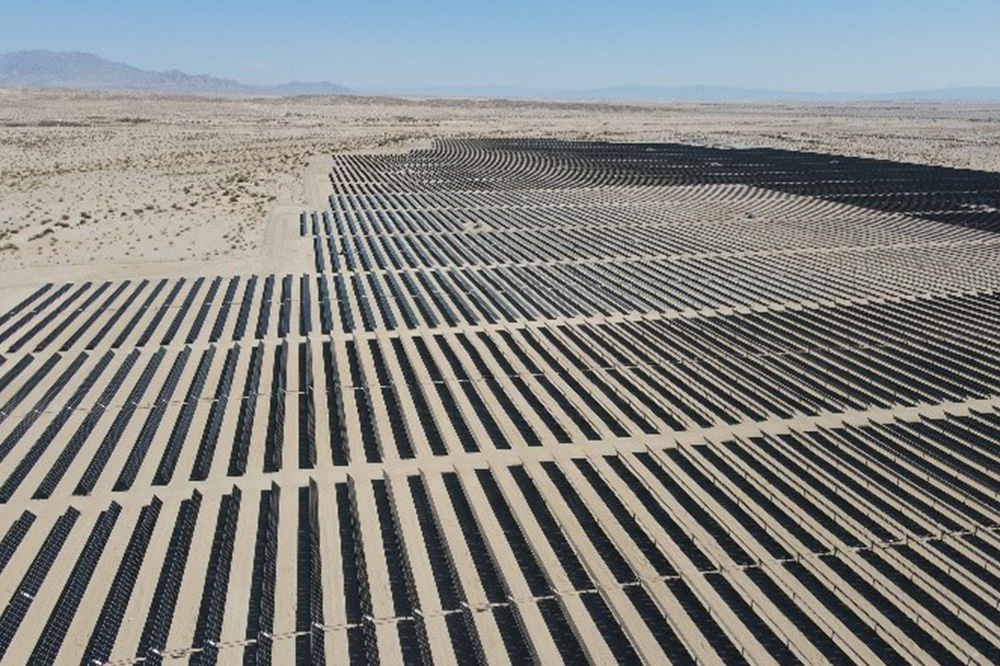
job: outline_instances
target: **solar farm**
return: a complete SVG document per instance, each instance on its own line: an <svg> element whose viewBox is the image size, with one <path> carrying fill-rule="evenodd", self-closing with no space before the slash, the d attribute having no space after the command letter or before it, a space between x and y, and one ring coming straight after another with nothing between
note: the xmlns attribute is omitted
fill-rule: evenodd
<svg viewBox="0 0 1000 666"><path fill-rule="evenodd" d="M449 139L405 154L334 154L327 207L288 220L276 238L282 247L254 273L37 284L0 315L0 664L352 664L997 664L1000 653L1000 174L772 149L514 139Z"/></svg>

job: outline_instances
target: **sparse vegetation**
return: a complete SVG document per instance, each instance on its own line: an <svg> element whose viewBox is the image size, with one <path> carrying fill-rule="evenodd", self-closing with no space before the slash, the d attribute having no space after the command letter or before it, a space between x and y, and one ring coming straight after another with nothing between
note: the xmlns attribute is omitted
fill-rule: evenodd
<svg viewBox="0 0 1000 666"><path fill-rule="evenodd" d="M30 236L28 240L33 241L39 240L54 233L54 230L51 228L47 228L43 230Z"/></svg>

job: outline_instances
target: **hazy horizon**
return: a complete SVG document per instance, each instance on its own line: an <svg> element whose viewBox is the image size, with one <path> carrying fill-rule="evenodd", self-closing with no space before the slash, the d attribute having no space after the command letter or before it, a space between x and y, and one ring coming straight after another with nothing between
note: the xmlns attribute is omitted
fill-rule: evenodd
<svg viewBox="0 0 1000 666"><path fill-rule="evenodd" d="M0 28L1 51L38 49L87 52L149 70L179 70L258 84L325 80L358 89L486 86L552 89L590 89L625 85L652 86L704 85L789 91L874 93L951 88L1000 86L1000 47L993 34L1000 23L1000 3L975 0L949 4L895 0L798 3L785 0L713 3L631 2L631 10L611 13L597 3L549 3L542 7L519 0L499 6L473 6L448 0L433 0L417 5L391 0L382 3L290 2L278 8L223 1L207 5L185 1L166 5L105 0L78 6L47 0L8 8Z"/></svg>

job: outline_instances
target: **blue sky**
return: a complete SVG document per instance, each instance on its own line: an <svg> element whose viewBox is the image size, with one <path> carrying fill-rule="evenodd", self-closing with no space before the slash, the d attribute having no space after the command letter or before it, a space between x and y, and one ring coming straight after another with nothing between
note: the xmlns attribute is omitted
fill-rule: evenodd
<svg viewBox="0 0 1000 666"><path fill-rule="evenodd" d="M623 84L673 85L704 84L791 90L873 92L968 86L1000 86L1000 0L805 0L573 1L343 0L199 0L0 0L0 52L34 48L87 51L149 69L179 69L259 83L323 79L359 88L378 87L487 84L559 88L584 88Z"/></svg>

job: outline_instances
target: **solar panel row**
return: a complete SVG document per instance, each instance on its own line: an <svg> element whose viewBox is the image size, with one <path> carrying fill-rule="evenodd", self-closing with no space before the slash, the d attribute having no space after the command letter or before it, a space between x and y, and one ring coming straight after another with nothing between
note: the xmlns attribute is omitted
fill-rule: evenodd
<svg viewBox="0 0 1000 666"><path fill-rule="evenodd" d="M139 279L43 285L0 317L0 660L4 663L225 663L264 664L783 663L993 663L1000 660L1000 366L994 348L1000 328L1000 287L994 265L998 182L989 174L777 151L505 140L446 141L405 155L335 155L329 208L291 220L289 263L258 274Z"/></svg>

